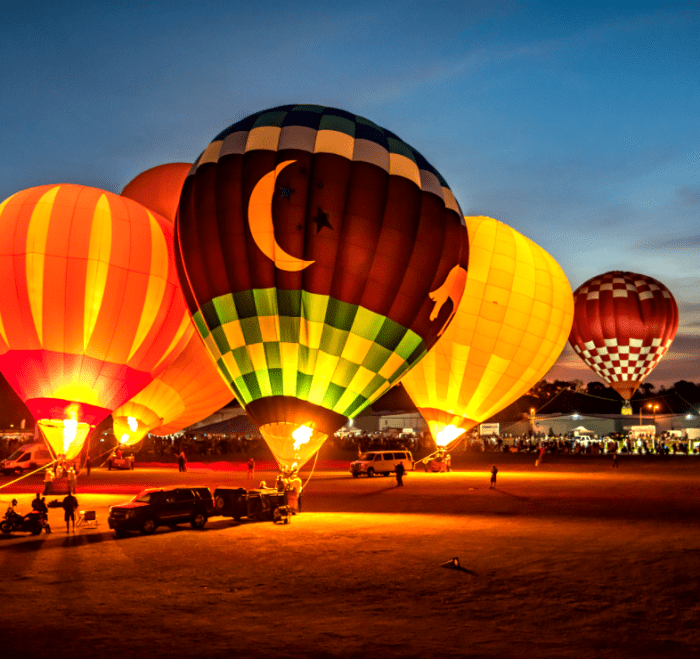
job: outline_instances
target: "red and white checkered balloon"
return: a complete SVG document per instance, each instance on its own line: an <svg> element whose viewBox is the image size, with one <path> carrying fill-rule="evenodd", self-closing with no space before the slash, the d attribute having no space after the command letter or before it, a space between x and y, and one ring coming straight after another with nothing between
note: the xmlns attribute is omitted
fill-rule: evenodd
<svg viewBox="0 0 700 659"><path fill-rule="evenodd" d="M678 328L678 307L671 293L662 283L648 276L627 272L612 271L592 278L579 287L574 293L574 320L569 339L570 344L583 361L620 394L625 400L629 400L639 385L669 349Z"/></svg>

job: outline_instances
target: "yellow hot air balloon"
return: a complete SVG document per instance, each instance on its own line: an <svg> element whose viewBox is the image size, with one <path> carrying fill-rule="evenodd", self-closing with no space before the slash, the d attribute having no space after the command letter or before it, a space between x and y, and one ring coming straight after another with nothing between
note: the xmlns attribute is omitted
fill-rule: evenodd
<svg viewBox="0 0 700 659"><path fill-rule="evenodd" d="M219 370L207 352L199 335L194 333L181 353L165 371L149 385L112 413L114 434L123 446L133 446L143 439L146 434L164 425L180 422L180 429L202 420L223 407L233 399L233 394L221 375Z"/></svg>
<svg viewBox="0 0 700 659"><path fill-rule="evenodd" d="M573 296L567 277L552 256L528 238L497 220L485 217L466 217L470 249L467 284L454 320L434 347L401 381L425 419L438 447L447 446L468 430L501 410L524 394L551 368L566 344L573 320Z"/></svg>

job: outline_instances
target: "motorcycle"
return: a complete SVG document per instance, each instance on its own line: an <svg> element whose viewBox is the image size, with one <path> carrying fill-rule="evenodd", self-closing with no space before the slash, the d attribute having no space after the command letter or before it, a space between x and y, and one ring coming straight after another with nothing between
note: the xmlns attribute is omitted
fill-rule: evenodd
<svg viewBox="0 0 700 659"><path fill-rule="evenodd" d="M18 513L13 509L17 504L17 500L13 500L11 505L6 512L4 518L0 524L0 533L7 535L16 532L28 532L34 535L39 535L44 528L48 534L50 532L50 528L47 522L45 514L38 511L32 511L24 515Z"/></svg>

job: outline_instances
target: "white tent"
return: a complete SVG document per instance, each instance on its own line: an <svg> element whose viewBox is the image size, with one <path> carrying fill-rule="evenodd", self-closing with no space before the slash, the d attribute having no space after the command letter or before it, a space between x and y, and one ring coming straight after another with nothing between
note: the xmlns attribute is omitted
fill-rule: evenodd
<svg viewBox="0 0 700 659"><path fill-rule="evenodd" d="M577 426L579 427L573 429L573 433L576 435L580 435L585 434L593 435L594 431L586 429L584 426Z"/></svg>

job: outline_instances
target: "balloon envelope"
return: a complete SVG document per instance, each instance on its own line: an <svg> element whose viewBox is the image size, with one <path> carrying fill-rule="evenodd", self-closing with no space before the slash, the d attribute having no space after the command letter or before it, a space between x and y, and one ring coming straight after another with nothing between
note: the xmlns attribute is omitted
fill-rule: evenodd
<svg viewBox="0 0 700 659"><path fill-rule="evenodd" d="M114 434L119 442L125 445L135 445L148 433L162 426L179 425L179 430L206 418L226 405L233 399L233 394L210 356L198 334L194 330L191 338L179 356L149 385L126 403L112 413Z"/></svg>
<svg viewBox="0 0 700 659"><path fill-rule="evenodd" d="M176 224L183 288L199 331L227 381L263 435L280 465L307 460L329 435L375 400L426 353L449 321L464 287L465 274L458 264L469 239L456 200L444 180L421 155L395 135L361 117L333 108L288 105L257 113L222 131L199 157L184 183Z"/></svg>
<svg viewBox="0 0 700 659"><path fill-rule="evenodd" d="M169 163L154 167L143 172L138 175L123 188L121 195L136 201L174 223L181 191L184 181L192 165L188 163Z"/></svg>
<svg viewBox="0 0 700 659"><path fill-rule="evenodd" d="M172 225L133 201L108 192L84 186L63 184L42 186L18 192L0 204L0 279L5 285L0 301L0 370L31 411L56 454L77 455L90 427L102 421L110 412L147 385L180 351L194 331L177 280L172 251Z"/></svg>
<svg viewBox="0 0 700 659"><path fill-rule="evenodd" d="M402 379L402 384L424 417L438 446L445 446L457 439L465 431L488 418L519 398L550 369L562 351L571 327L573 307L570 285L562 269L548 253L528 238L497 220L485 217L466 217L470 252L467 284L454 321L429 354Z"/></svg>
<svg viewBox="0 0 700 659"><path fill-rule="evenodd" d="M648 276L629 272L613 271L592 278L583 284L574 292L575 306L574 320L569 341L574 350L588 366L628 401L642 382L669 349L678 328L678 308L674 297L664 284Z"/></svg>

